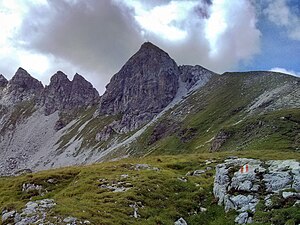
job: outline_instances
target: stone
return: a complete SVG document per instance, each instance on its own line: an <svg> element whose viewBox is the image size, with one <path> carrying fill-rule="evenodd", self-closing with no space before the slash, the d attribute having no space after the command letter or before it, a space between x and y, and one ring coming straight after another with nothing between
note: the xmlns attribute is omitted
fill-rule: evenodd
<svg viewBox="0 0 300 225"><path fill-rule="evenodd" d="M76 222L77 218L73 217L66 217L63 221L63 222L68 223L72 223Z"/></svg>
<svg viewBox="0 0 300 225"><path fill-rule="evenodd" d="M21 215L18 213L16 213L14 217L14 222L16 223L21 221L22 219Z"/></svg>
<svg viewBox="0 0 300 225"><path fill-rule="evenodd" d="M133 217L136 218L140 217L140 215L138 213L138 203L136 202L133 204L129 205L129 207L133 208L134 212L133 210Z"/></svg>
<svg viewBox="0 0 300 225"><path fill-rule="evenodd" d="M2 223L3 223L9 219L14 217L14 216L16 212L17 211L9 211L11 212L7 212L2 215Z"/></svg>
<svg viewBox="0 0 300 225"><path fill-rule="evenodd" d="M47 183L54 184L58 182L54 179L51 178L47 180Z"/></svg>
<svg viewBox="0 0 300 225"><path fill-rule="evenodd" d="M182 218L178 219L174 224L175 225L188 225L186 221Z"/></svg>
<svg viewBox="0 0 300 225"><path fill-rule="evenodd" d="M228 170L224 164L218 164L216 168L216 173L213 190L214 195L218 200L218 204L221 205L223 204L227 191L227 187L229 186L230 179L228 175Z"/></svg>
<svg viewBox="0 0 300 225"><path fill-rule="evenodd" d="M235 222L239 224L246 224L248 219L248 215L249 216L247 212L242 212L244 213L240 213L235 219Z"/></svg>
<svg viewBox="0 0 300 225"><path fill-rule="evenodd" d="M224 205L225 211L233 209L240 213L236 218L234 222L241 224L252 223L253 219L248 213L254 214L256 210L256 207L260 199L264 199L264 205L270 210L272 210L272 195L282 193L282 198L285 199L289 198L298 199L300 198L300 193L283 190L298 186L297 180L299 174L300 166L296 160L275 160L264 162L258 160L242 158L229 158L224 161L224 163L217 165L213 191L214 195L218 200L218 205ZM240 168L245 165L247 165L248 171L242 170Z"/></svg>
<svg viewBox="0 0 300 225"><path fill-rule="evenodd" d="M179 181L183 182L187 182L187 179L184 177L180 177L176 179L180 180Z"/></svg>
<svg viewBox="0 0 300 225"><path fill-rule="evenodd" d="M207 208L201 207L200 208L200 212L206 212L207 210Z"/></svg>
<svg viewBox="0 0 300 225"><path fill-rule="evenodd" d="M300 165L298 168L292 169L293 181L292 188L296 190L296 191L300 191Z"/></svg>
<svg viewBox="0 0 300 225"><path fill-rule="evenodd" d="M152 168L147 164L136 164L135 167L136 170L141 170L148 169Z"/></svg>
<svg viewBox="0 0 300 225"><path fill-rule="evenodd" d="M192 175L195 176L200 176L206 172L206 170L195 170Z"/></svg>
<svg viewBox="0 0 300 225"><path fill-rule="evenodd" d="M282 196L284 199L291 198L296 198L300 199L300 193L290 192L282 192Z"/></svg>
<svg viewBox="0 0 300 225"><path fill-rule="evenodd" d="M291 186L290 184L292 180L292 178L288 172L272 172L274 173L269 173L264 175L264 181L266 186L266 190L270 192L277 192L284 189L288 189L292 187Z"/></svg>
<svg viewBox="0 0 300 225"><path fill-rule="evenodd" d="M24 183L22 186L22 191L28 193L28 192L37 191L39 192L40 195L43 189L41 185L37 185L28 183L29 184Z"/></svg>
<svg viewBox="0 0 300 225"><path fill-rule="evenodd" d="M119 177L122 179L125 179L129 177L129 175L127 174L123 174Z"/></svg>
<svg viewBox="0 0 300 225"><path fill-rule="evenodd" d="M271 207L273 204L271 197L274 195L270 194L264 197L266 198L264 198L265 204L266 207Z"/></svg>

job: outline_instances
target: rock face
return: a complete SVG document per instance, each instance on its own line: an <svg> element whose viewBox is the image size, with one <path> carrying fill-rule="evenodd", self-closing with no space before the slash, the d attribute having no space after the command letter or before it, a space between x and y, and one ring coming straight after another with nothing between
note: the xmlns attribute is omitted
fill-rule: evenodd
<svg viewBox="0 0 300 225"><path fill-rule="evenodd" d="M6 87L7 83L8 85L8 80L1 74L0 75L0 88Z"/></svg>
<svg viewBox="0 0 300 225"><path fill-rule="evenodd" d="M300 190L299 182L300 176L300 163L293 160L275 161L268 161L264 162L259 160L241 158L225 160L225 163L217 165L213 191L215 196L218 200L218 205L225 205L225 211L233 209L240 213L235 220L236 223L241 224L252 223L252 217L256 210L256 206L260 200L258 199L264 199L264 204L267 210L271 210L273 204L271 199L274 197L288 199L295 202L300 199L298 193ZM294 192L289 193L282 191L294 189Z"/></svg>
<svg viewBox="0 0 300 225"><path fill-rule="evenodd" d="M45 114L48 115L58 110L67 109L67 110L94 104L99 100L99 95L96 89L87 81L83 77L78 74L75 75L73 80L71 82L68 78L63 72L59 71L52 76L50 82L49 86L46 86L42 96L41 102L45 105Z"/></svg>
<svg viewBox="0 0 300 225"><path fill-rule="evenodd" d="M184 66L179 66L181 80L186 84L186 87L188 90L192 88L196 85L198 86L202 86L208 82L212 75L214 75L214 73L198 65L194 66L186 65L182 65Z"/></svg>
<svg viewBox="0 0 300 225"><path fill-rule="evenodd" d="M151 43L148 42L143 44L138 52L130 58L117 74L115 74L106 88L107 88L102 98L99 111L103 114L123 114L121 125L124 131L133 130L146 123L165 108L173 99L177 92L178 87L179 69L174 61L168 54Z"/></svg>
<svg viewBox="0 0 300 225"><path fill-rule="evenodd" d="M41 82L31 76L30 75L27 71L20 67L12 78L7 84L6 89L6 96L5 96L10 102L11 103L16 103L18 102L31 100L32 98L37 96L42 92L43 88L43 86Z"/></svg>

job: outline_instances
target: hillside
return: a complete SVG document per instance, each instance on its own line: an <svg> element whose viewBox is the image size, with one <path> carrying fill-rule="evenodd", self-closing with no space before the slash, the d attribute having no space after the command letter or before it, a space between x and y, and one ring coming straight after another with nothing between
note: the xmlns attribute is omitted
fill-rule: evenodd
<svg viewBox="0 0 300 225"><path fill-rule="evenodd" d="M171 156L154 156L141 159L125 159L115 162L102 163L89 166L71 167L22 175L18 177L0 178L0 211L5 213L17 211L24 221L39 221L44 224L124 224L172 224L180 218L184 218L188 225L199 224L233 224L237 213L233 209L225 214L224 208L218 205L212 191L216 165L223 162L226 157L234 158L227 151L215 153L195 154ZM299 206L293 206L295 199L281 200L277 199L271 211L265 211L263 205L258 206L254 219L255 224L298 224L300 220ZM240 157L250 157L263 160L278 159L288 159L292 158L300 160L300 154L291 152L283 154L273 151L242 151L235 154ZM4 216L8 218L3 225L14 221L18 216L10 217Z"/></svg>

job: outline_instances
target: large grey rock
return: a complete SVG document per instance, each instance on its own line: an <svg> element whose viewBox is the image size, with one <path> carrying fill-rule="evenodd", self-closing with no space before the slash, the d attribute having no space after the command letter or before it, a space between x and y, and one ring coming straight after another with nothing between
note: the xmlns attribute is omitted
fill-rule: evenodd
<svg viewBox="0 0 300 225"><path fill-rule="evenodd" d="M4 213L2 216L2 223L6 221L11 218L13 218L16 212L17 211L9 211L11 212Z"/></svg>
<svg viewBox="0 0 300 225"><path fill-rule="evenodd" d="M186 221L182 218L178 219L174 224L175 225L188 225Z"/></svg>
<svg viewBox="0 0 300 225"><path fill-rule="evenodd" d="M266 190L269 192L276 192L284 189L288 189L292 187L291 186L290 183L292 182L292 178L289 172L272 172L274 173L269 173L264 175L264 179L266 187Z"/></svg>
<svg viewBox="0 0 300 225"><path fill-rule="evenodd" d="M300 164L294 160L280 160L263 162L259 160L239 158L231 158L225 160L225 162L216 166L216 173L213 191L215 196L218 200L219 205L225 205L225 211L233 209L241 213L236 217L235 222L241 224L252 223L252 218L247 214L250 212L255 213L256 207L260 199L264 199L265 206L269 208L273 206L272 197L275 193L278 197L278 193L282 191L282 198L286 199L288 198L299 199L300 194L292 191L285 191L283 190L294 188L298 192ZM242 170L241 167L245 166L246 164L249 171Z"/></svg>
<svg viewBox="0 0 300 225"><path fill-rule="evenodd" d="M127 131L136 129L148 122L157 114L160 112L172 101L176 94L178 88L179 70L174 60L165 52L156 46L149 42L145 42L141 47L137 53L131 57L118 73L113 76L110 82L106 87L106 91L102 97L99 112L101 114L114 114L112 115L123 114L122 118L120 122L121 126L120 131L126 132Z"/></svg>
<svg viewBox="0 0 300 225"><path fill-rule="evenodd" d="M24 192L28 192L26 193L33 191L38 191L40 195L43 188L41 185L37 185L28 183L24 183L22 186L22 191Z"/></svg>
<svg viewBox="0 0 300 225"><path fill-rule="evenodd" d="M213 191L214 195L218 200L218 204L221 205L224 203L224 200L227 193L227 188L229 185L230 179L228 175L228 169L224 164L220 164L216 166L216 175L215 177Z"/></svg>
<svg viewBox="0 0 300 225"><path fill-rule="evenodd" d="M68 217L64 219L63 222L68 223L72 223L76 222L77 218L73 217Z"/></svg>
<svg viewBox="0 0 300 225"><path fill-rule="evenodd" d="M248 220L248 218L249 216L247 212L242 212L244 213L240 213L235 219L235 222L239 224L246 224Z"/></svg>

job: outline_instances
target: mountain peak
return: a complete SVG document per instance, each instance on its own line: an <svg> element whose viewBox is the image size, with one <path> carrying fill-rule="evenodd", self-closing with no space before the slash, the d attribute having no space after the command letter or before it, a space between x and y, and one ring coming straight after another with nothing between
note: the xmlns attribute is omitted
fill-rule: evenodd
<svg viewBox="0 0 300 225"><path fill-rule="evenodd" d="M125 64L118 73L113 76L102 98L100 106L100 112L106 114L117 114L121 113L125 115L120 123L121 132L136 129L150 120L172 101L177 92L178 86L179 70L177 65L173 59L165 52L150 42L145 42L141 47ZM136 112L139 112L138 116Z"/></svg>
<svg viewBox="0 0 300 225"><path fill-rule="evenodd" d="M7 85L8 81L1 73L0 75L0 87L5 87Z"/></svg>
<svg viewBox="0 0 300 225"><path fill-rule="evenodd" d="M97 90L82 76L76 73L72 81L69 80L66 74L61 71L57 71L51 78L50 83L45 89L43 94L42 99L45 105L45 114L47 115L51 114L57 110L67 109L67 110L80 107L85 107L96 103L99 97Z"/></svg>
<svg viewBox="0 0 300 225"><path fill-rule="evenodd" d="M141 57L139 56L145 57L149 57L149 55L163 55L167 57L171 57L166 52L157 46L150 42L144 42L141 46L137 53L132 57L134 58L138 56Z"/></svg>
<svg viewBox="0 0 300 225"><path fill-rule="evenodd" d="M151 49L155 48L153 49L158 49L162 50L160 48L155 45L151 42L147 41L148 42L144 42L141 46L141 49L146 49L153 48Z"/></svg>
<svg viewBox="0 0 300 225"><path fill-rule="evenodd" d="M67 76L66 74L61 71L57 71L50 79L50 85L51 83L64 82L70 82L70 81Z"/></svg>
<svg viewBox="0 0 300 225"><path fill-rule="evenodd" d="M43 90L43 86L41 82L33 77L24 69L20 67L12 78L8 83L7 85L8 89L8 93L10 93L10 95L11 103L15 103L17 102L30 100L38 95Z"/></svg>
<svg viewBox="0 0 300 225"><path fill-rule="evenodd" d="M21 67L19 67L12 79L12 80L16 77L31 77L31 76L26 70Z"/></svg>

